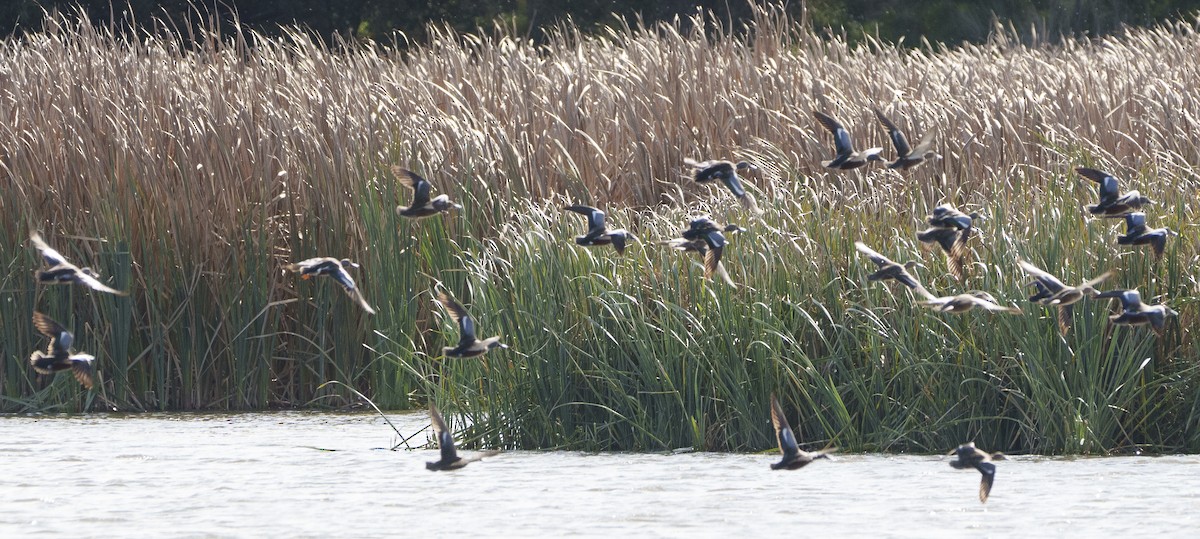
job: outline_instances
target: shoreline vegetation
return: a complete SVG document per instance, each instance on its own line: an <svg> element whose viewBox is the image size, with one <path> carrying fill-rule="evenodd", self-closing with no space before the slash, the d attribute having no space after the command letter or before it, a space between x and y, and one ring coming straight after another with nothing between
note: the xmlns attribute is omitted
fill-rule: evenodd
<svg viewBox="0 0 1200 539"><path fill-rule="evenodd" d="M872 40L853 45L798 25L779 7L763 6L745 35L626 26L593 37L562 26L541 46L511 35L433 35L427 45L399 52L373 43L330 49L298 31L272 38L246 31L127 40L100 24L59 16L41 33L0 43L0 212L1 411L231 410L340 405L361 392L384 409L419 408L432 394L466 445L515 448L760 450L774 446L767 396L778 395L803 449L942 452L967 440L1008 453L1200 452L1200 351L1197 347L1197 165L1200 161L1200 30L1195 19L1033 48L1000 27L985 44L905 48ZM1110 326L1108 302L1082 302L1071 334L1060 336L1055 312L1029 303L1020 258L1074 283L1112 268L1106 287L1134 287L1180 312L1162 331ZM810 113L817 108L842 119L859 145L891 148L870 110L874 105L911 134L933 130L940 159L903 174L877 167L845 172L823 170L831 141ZM1073 172L1079 165L1109 171L1155 200L1154 223L1181 231L1157 263L1151 253L1114 245L1122 223L1085 216L1096 189ZM896 260L921 259L920 279L934 292L985 288L1026 314L946 316L917 305L908 289L866 281L875 266L856 253L857 240ZM29 319L36 306L75 332L75 347L96 354L96 387L88 392L67 377L39 379L25 359L43 344ZM914 239L927 212L942 201L983 213L964 283L949 277L945 259ZM730 237L721 262L738 287L707 281L694 259L655 244L703 213L748 229ZM41 261L27 241L32 228L79 265L92 265L123 298L70 287L36 287L30 273ZM685 177L684 157L745 159L761 170L745 181L764 213L760 220L741 208L723 187L696 185ZM442 359L439 352L457 339L457 327L434 303L437 286L452 292L485 330L511 346L478 359ZM284 275L284 265L315 256L351 257L362 266L354 276L376 316L368 316L333 285ZM575 203L597 206L640 239L621 255L574 246L579 217L561 209ZM412 195L389 173L393 164L414 170L464 206L460 212L414 222L395 215Z"/></svg>

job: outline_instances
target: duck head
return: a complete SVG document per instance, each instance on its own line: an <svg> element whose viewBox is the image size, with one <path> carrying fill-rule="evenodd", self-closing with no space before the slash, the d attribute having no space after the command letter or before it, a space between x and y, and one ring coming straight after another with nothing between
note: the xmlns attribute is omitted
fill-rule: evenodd
<svg viewBox="0 0 1200 539"><path fill-rule="evenodd" d="M342 258L340 263L343 268L353 268L357 269L361 266L347 258Z"/></svg>

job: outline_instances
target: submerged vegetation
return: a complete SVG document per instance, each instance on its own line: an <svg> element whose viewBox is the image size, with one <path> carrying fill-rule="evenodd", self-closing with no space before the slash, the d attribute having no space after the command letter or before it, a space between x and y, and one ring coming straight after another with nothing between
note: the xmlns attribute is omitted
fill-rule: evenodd
<svg viewBox="0 0 1200 539"><path fill-rule="evenodd" d="M626 28L593 38L564 27L538 47L513 36L436 35L427 46L400 52L373 45L331 50L296 32L277 39L247 32L200 35L198 48L176 34L130 41L89 22L57 18L47 31L0 44L0 211L1 407L5 410L245 409L337 403L359 391L387 409L422 405L428 395L473 425L467 441L507 447L758 450L774 446L767 396L777 393L804 448L941 451L967 440L1008 452L1199 451L1200 447L1200 351L1197 347L1197 165L1200 161L1200 31L1193 21L1031 49L999 30L987 44L910 50L872 41L856 46L812 33L775 8L762 9L748 38L680 32L674 27ZM1106 287L1138 287L1146 300L1160 296L1178 312L1159 338L1149 329L1109 326L1107 302L1077 303L1074 328L1061 337L1054 310L1029 304L1020 258L1073 283L1114 268ZM811 117L814 108L836 115L863 146L888 146L872 105L913 134L933 130L939 159L904 173L880 168L826 172L829 136ZM1153 223L1181 231L1157 263L1150 252L1114 245L1121 223L1085 217L1096 188L1073 172L1077 165L1108 170L1154 199ZM984 288L1026 315L942 315L916 304L906 288L867 282L875 266L855 252L857 239L897 261L920 257L919 277L937 295ZM41 379L25 361L42 344L29 318L36 307L74 329L76 347L96 354L96 388L87 392L69 378ZM921 248L914 236L927 212L942 201L983 213L964 283L950 278L944 256ZM702 212L748 229L730 236L722 261L737 288L706 280L697 259L658 245ZM75 263L94 266L125 298L72 287L35 287L30 273L41 261L27 242L32 227ZM745 158L761 169L746 181L764 213L759 220L722 188L696 185L684 176L683 158ZM512 346L475 359L441 359L459 329L434 302L440 288L459 298L482 330ZM286 264L317 256L350 257L361 265L354 278L377 315L369 316L332 283L284 275ZM394 164L414 170L462 205L463 211L412 222L394 213L413 196L389 171ZM573 245L580 222L562 207L576 202L604 208L609 223L639 237L621 254Z"/></svg>

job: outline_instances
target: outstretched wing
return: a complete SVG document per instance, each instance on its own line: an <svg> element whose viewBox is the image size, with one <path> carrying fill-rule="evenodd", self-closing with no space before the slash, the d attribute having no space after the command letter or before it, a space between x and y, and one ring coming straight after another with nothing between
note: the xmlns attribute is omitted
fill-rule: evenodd
<svg viewBox="0 0 1200 539"><path fill-rule="evenodd" d="M40 252L46 264L50 267L69 264L63 255L46 244L38 233L33 232L30 237L30 241Z"/></svg>
<svg viewBox="0 0 1200 539"><path fill-rule="evenodd" d="M589 237L602 234L605 228L605 213L597 208L584 205L573 205L565 208L566 210L581 214L587 217L589 231L587 235Z"/></svg>
<svg viewBox="0 0 1200 539"><path fill-rule="evenodd" d="M1094 169L1082 167L1077 167L1076 172L1085 177L1099 184L1099 199L1102 206L1113 202L1119 197L1119 184L1117 179L1106 172Z"/></svg>
<svg viewBox="0 0 1200 539"><path fill-rule="evenodd" d="M770 398L771 416L772 423L777 435L777 443L780 450L786 460L795 457L799 452L798 444L791 428L776 397L772 394Z"/></svg>
<svg viewBox="0 0 1200 539"><path fill-rule="evenodd" d="M474 324L466 309L459 303L444 292L444 291L439 293L438 299L452 319L458 324L460 331L460 343L472 343L476 341L476 336Z"/></svg>
<svg viewBox="0 0 1200 539"><path fill-rule="evenodd" d="M76 280L77 282L97 291L113 294L119 296L127 296L128 292L114 289L102 283L92 275L86 273L86 268L82 271L76 272Z"/></svg>
<svg viewBox="0 0 1200 539"><path fill-rule="evenodd" d="M444 463L452 461L457 457L457 453L452 436L444 420L431 400L429 413L432 426L440 448L441 459Z"/></svg>
<svg viewBox="0 0 1200 539"><path fill-rule="evenodd" d="M896 263L883 255L875 251L860 241L856 241L855 246L858 251L868 256L870 260L880 267L884 267L888 266L897 265Z"/></svg>
<svg viewBox="0 0 1200 539"><path fill-rule="evenodd" d="M404 185L414 191L414 198L411 207L416 208L423 207L428 204L431 198L431 183L422 177L411 171L393 164L391 169L395 177Z"/></svg>
<svg viewBox="0 0 1200 539"><path fill-rule="evenodd" d="M981 503L986 502L993 484L996 468L994 464L987 462L979 462L974 466L981 474L981 480L979 488L979 496Z"/></svg>
<svg viewBox="0 0 1200 539"><path fill-rule="evenodd" d="M854 152L849 133L842 125L842 124L832 117L819 111L813 111L814 116L826 129L830 131L834 138L835 148L837 155L846 155Z"/></svg>
<svg viewBox="0 0 1200 539"><path fill-rule="evenodd" d="M898 129L896 125L892 122L877 108L872 108L877 118L887 131L895 149L899 157L903 158L912 154L912 150L904 134Z"/></svg>
<svg viewBox="0 0 1200 539"><path fill-rule="evenodd" d="M1026 273L1035 278L1052 293L1057 293L1067 286L1054 276L1043 270L1024 260L1019 259L1018 264Z"/></svg>
<svg viewBox="0 0 1200 539"><path fill-rule="evenodd" d="M72 365L72 371L74 378L87 389L92 389L94 382L94 368L93 366L94 356L86 354L76 354L70 358Z"/></svg>
<svg viewBox="0 0 1200 539"><path fill-rule="evenodd" d="M33 311L32 320L35 327L40 333L51 339L51 343L48 347L47 352L52 355L67 354L73 342L73 334L60 324L47 315L38 311Z"/></svg>

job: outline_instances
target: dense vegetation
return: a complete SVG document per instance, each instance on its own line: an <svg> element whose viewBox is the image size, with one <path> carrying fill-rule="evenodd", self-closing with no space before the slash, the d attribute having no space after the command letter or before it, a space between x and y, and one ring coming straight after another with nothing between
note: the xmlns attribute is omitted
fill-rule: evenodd
<svg viewBox="0 0 1200 539"><path fill-rule="evenodd" d="M1145 448L1153 451L1200 450L1199 351L1191 329L1197 317L1196 222L1200 128L1200 33L1192 22L1031 48L1003 31L981 46L905 49L871 40L860 46L816 35L777 9L758 11L750 38L684 33L670 24L591 37L563 28L539 46L511 36L472 37L436 33L429 45L401 52L372 45L331 51L297 31L275 39L250 32L205 35L197 48L176 39L125 40L104 26L59 17L46 31L0 46L0 185L0 334L2 407L6 410L248 409L343 402L350 394L327 380L346 381L388 408L418 404L429 394L474 422L476 440L512 447L764 449L772 444L766 396L779 393L803 442L859 450L940 450L971 438L995 449L1074 453ZM1077 282L1109 267L1120 272L1108 285L1136 287L1180 311L1162 334L1106 325L1106 303L1083 304L1074 333L1060 338L1052 313L1026 304L1018 257ZM810 116L816 108L845 120L859 144L885 145L884 134L867 111L876 104L914 133L934 130L941 159L903 175L880 168L833 174L816 163L831 152L829 137ZM1079 208L1096 190L1071 171L1082 164L1110 170L1152 197L1151 223L1183 231L1159 263L1142 251L1114 246L1119 224L1086 219ZM916 306L906 290L865 282L871 266L852 249L857 238L900 261L919 256L928 267L920 275L936 293L985 288L1028 314L947 316ZM954 282L938 252L922 252L912 236L927 211L943 200L987 214L966 283ZM44 344L27 320L36 306L77 330L77 348L98 354L101 383L89 393L68 377L38 377L27 366L28 353ZM724 258L738 288L706 281L689 258L656 246L698 212L745 224ZM762 165L763 175L749 179L765 212L760 221L744 213L723 189L696 186L681 176L683 156L738 156ZM32 227L73 260L100 268L106 282L133 291L127 299L65 287L35 287L29 274L41 261L26 242ZM477 318L481 336L500 335L513 347L476 360L443 361L438 355L457 330L431 299L439 282L457 295ZM416 169L465 206L461 214L418 222L400 220L392 209L409 197L387 172L394 162ZM280 271L287 262L316 255L351 256L363 265L357 277L379 315L368 317L328 281L301 281ZM566 200L597 204L643 240L622 256L572 245L583 220L559 209Z"/></svg>
<svg viewBox="0 0 1200 539"><path fill-rule="evenodd" d="M474 32L478 27L491 28L493 20L502 20L519 34L542 40L555 26L567 20L587 33L611 25L620 26L621 17L639 17L648 24L680 19L685 28L698 9L713 13L716 21L738 28L753 19L753 6L747 0L661 1L619 0L501 0L490 2L459 0L235 0L195 4L190 0L11 0L0 6L0 33L40 29L46 9L69 11L82 9L95 20L115 20L151 28L156 18L172 20L175 25L204 25L214 21L236 21L248 28L274 35L283 27L299 25L326 39L353 37L387 41L395 30L418 43L426 42L429 22L440 22L460 32ZM982 42L992 31L993 18L1019 29L1026 40L1078 34L1104 35L1124 25L1149 25L1200 10L1200 0L1109 0L1082 2L1078 0L905 0L803 0L789 2L785 8L790 16L812 23L816 27L845 31L852 41L870 35L895 43L905 38L910 45L920 43L920 39L955 44L965 41Z"/></svg>

